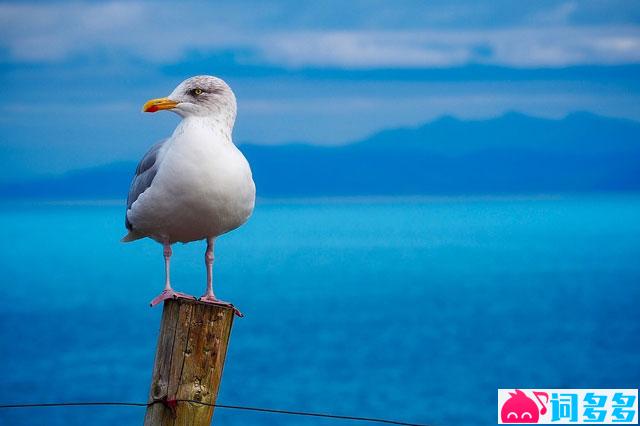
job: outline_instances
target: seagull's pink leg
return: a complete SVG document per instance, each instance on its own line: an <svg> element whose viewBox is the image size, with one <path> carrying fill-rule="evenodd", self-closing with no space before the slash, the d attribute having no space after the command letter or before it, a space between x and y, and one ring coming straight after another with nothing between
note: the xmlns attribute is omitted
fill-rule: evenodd
<svg viewBox="0 0 640 426"><path fill-rule="evenodd" d="M194 299L194 297L186 294L174 291L171 286L170 281L170 260L172 253L171 245L168 243L164 243L165 275L165 287L163 291L150 302L150 304L152 307L167 299L179 298L183 298Z"/></svg>
<svg viewBox="0 0 640 426"><path fill-rule="evenodd" d="M207 286L206 293L201 296L199 300L208 303L226 306L230 306L239 317L245 316L236 308L232 304L228 302L222 301L216 298L212 286L212 277L214 257L214 242L215 242L213 238L207 238L207 248L205 254L205 262L207 270Z"/></svg>
<svg viewBox="0 0 640 426"><path fill-rule="evenodd" d="M213 292L212 283L212 271L214 259L214 240L211 238L207 238L207 248L205 254L205 263L207 270L207 289L205 294L201 298L201 300L212 301L217 301L217 300Z"/></svg>

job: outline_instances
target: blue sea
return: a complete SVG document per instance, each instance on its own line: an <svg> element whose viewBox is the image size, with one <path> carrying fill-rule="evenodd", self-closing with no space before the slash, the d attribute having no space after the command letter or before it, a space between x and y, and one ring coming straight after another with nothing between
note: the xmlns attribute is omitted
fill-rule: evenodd
<svg viewBox="0 0 640 426"><path fill-rule="evenodd" d="M371 199L260 201L248 225L217 240L214 284L218 296L237 304L247 317L235 320L218 403L385 418L439 425L495 425L497 388L638 388L640 381L640 195L595 195L542 197ZM0 208L0 403L75 401L146 401L161 311L147 305L163 286L162 248L151 240L124 244L123 206L117 203L3 203ZM145 408L92 407L0 410L1 425L141 425ZM204 243L175 246L172 266L174 288L197 295L205 290ZM215 425L347 425L351 422L216 409Z"/></svg>

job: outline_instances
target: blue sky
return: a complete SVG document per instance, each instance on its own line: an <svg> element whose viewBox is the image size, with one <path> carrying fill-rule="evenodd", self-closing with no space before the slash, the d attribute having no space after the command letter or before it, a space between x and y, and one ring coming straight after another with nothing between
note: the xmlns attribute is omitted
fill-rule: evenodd
<svg viewBox="0 0 640 426"><path fill-rule="evenodd" d="M227 79L240 100L235 141L272 144L300 141L318 144L345 144L385 128L417 125L445 114L465 118L490 118L512 110L545 117L560 117L577 110L640 120L640 2L634 1L472 1L330 1L307 3L294 1L176 2L0 2L0 132L0 181L138 158L155 141L169 135L178 118L167 114L143 115L139 109L146 99L168 94L179 81L193 74L215 74Z"/></svg>

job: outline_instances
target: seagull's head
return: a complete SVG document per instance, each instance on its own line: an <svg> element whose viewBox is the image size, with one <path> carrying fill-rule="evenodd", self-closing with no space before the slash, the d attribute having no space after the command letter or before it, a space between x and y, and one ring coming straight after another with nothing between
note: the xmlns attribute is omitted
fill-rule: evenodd
<svg viewBox="0 0 640 426"><path fill-rule="evenodd" d="M233 92L226 82L216 77L203 75L189 78L178 85L168 97L149 100L143 107L143 112L154 112L162 110L170 110L183 117L198 116L202 117L215 116L235 119L236 111L236 100Z"/></svg>

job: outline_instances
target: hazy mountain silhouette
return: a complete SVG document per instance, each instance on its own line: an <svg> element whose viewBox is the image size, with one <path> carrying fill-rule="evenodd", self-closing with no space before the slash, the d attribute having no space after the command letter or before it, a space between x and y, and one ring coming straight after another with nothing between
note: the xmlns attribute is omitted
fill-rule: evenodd
<svg viewBox="0 0 640 426"><path fill-rule="evenodd" d="M628 120L607 118L587 113L574 113L560 120L535 118L516 113L509 113L496 119L467 121L445 117L416 128L402 128L382 131L364 140L340 147L326 147L298 144L272 146L245 144L240 147L251 163L260 197L284 196L380 195L537 193L640 190L640 123ZM136 163L114 164L67 173L58 177L0 185L0 196L14 198L124 198Z"/></svg>

